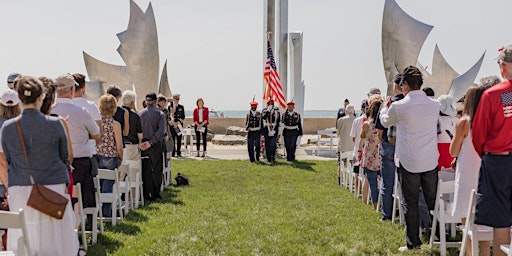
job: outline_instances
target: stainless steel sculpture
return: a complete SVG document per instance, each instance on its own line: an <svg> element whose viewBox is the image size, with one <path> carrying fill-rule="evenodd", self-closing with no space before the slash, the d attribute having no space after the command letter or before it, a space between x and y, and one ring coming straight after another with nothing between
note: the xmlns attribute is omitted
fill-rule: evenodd
<svg viewBox="0 0 512 256"><path fill-rule="evenodd" d="M441 53L437 44L435 48L432 66L432 73L429 73L418 61L419 53L425 41L433 26L422 23L416 20L403 11L394 0L386 0L384 9L382 29L382 43L383 59L386 78L388 85L387 91L388 95L392 95L392 80L395 75L407 66L415 64L422 71L424 79L424 85L432 88L437 95L449 94L455 99L461 98L469 86L471 86L478 73L485 55L485 52L473 67L460 76L448 63Z"/></svg>
<svg viewBox="0 0 512 256"><path fill-rule="evenodd" d="M163 68L160 80L159 88L158 89L158 93L163 95L167 97L167 98L172 97L172 92L171 92L168 80L167 73L167 60L166 60Z"/></svg>
<svg viewBox="0 0 512 256"><path fill-rule="evenodd" d="M382 32L382 50L385 74L388 85L387 91L387 95L392 95L393 86L392 81L394 76L403 70L407 66L416 64L421 49L425 41L433 26L421 22L413 18L403 11L394 0L386 0L383 13Z"/></svg>
<svg viewBox="0 0 512 256"><path fill-rule="evenodd" d="M159 81L159 63L158 40L156 25L153 9L150 2L145 12L132 0L130 0L130 16L128 26L126 30L116 35L121 43L117 50L121 56L126 66L119 66L106 63L96 59L84 52L84 60L90 81L99 83L100 85L97 89L99 95L103 94L105 87L109 84L114 84L118 85L124 90L130 89L135 91L139 97L137 101L139 109L142 105L142 102L146 93L163 91L170 94L170 88L163 88L162 86L169 86L168 81ZM167 79L167 74L162 74L162 79ZM166 66L164 70L166 73Z"/></svg>

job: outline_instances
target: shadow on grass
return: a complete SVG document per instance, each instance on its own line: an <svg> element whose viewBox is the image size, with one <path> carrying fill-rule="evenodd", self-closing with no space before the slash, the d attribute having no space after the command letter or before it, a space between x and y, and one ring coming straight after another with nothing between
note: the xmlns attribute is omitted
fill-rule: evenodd
<svg viewBox="0 0 512 256"><path fill-rule="evenodd" d="M125 219L129 221L136 222L147 222L149 220L148 217L145 216L140 214L139 212L135 211L130 211L128 215L125 216Z"/></svg>
<svg viewBox="0 0 512 256"><path fill-rule="evenodd" d="M316 165L315 163L309 162L297 161L293 161L292 164L293 167L296 168L308 171L315 172L316 172L312 166Z"/></svg>
<svg viewBox="0 0 512 256"><path fill-rule="evenodd" d="M115 233L120 233L128 235L134 235L140 232L141 231L139 227L134 225L127 224L124 222L120 223L116 223L118 224L115 226L108 225L106 226L107 230L111 231Z"/></svg>
<svg viewBox="0 0 512 256"><path fill-rule="evenodd" d="M93 245L88 247L87 254L88 255L103 256L114 253L114 252L120 247L125 245L123 243L119 241L103 235L99 235L97 243Z"/></svg>

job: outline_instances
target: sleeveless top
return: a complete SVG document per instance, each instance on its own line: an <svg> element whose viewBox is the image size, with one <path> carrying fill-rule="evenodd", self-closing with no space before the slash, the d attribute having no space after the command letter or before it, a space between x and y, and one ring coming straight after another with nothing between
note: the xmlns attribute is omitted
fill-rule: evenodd
<svg viewBox="0 0 512 256"><path fill-rule="evenodd" d="M101 156L110 157L119 157L117 150L114 131L114 121L113 117L102 117L103 135L100 141L97 145L97 154Z"/></svg>
<svg viewBox="0 0 512 256"><path fill-rule="evenodd" d="M469 196L472 189L477 189L478 187L479 172L481 164L481 159L473 147L472 138L471 127L467 136L463 141L457 159L457 163L455 181L455 186L454 201L452 211L452 216L456 216L461 218L466 216L469 205Z"/></svg>
<svg viewBox="0 0 512 256"><path fill-rule="evenodd" d="M376 171L380 171L381 167L381 158L379 152L379 146L380 142L379 140L378 131L373 123L366 122L370 126L365 136L365 142L362 155L362 166L369 170Z"/></svg>

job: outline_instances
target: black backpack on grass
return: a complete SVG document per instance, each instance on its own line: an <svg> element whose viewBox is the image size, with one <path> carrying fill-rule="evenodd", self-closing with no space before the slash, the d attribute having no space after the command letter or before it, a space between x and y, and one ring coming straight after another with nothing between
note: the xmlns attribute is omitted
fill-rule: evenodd
<svg viewBox="0 0 512 256"><path fill-rule="evenodd" d="M186 176L180 173L179 172L175 178L176 184L178 186L185 186L189 185L189 178Z"/></svg>

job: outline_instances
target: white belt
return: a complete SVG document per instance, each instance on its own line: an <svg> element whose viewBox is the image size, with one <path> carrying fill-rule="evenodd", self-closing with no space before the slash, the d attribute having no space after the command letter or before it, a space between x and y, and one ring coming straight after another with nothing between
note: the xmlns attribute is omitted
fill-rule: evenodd
<svg viewBox="0 0 512 256"><path fill-rule="evenodd" d="M251 131L258 131L261 129L258 127L249 127L248 130Z"/></svg>
<svg viewBox="0 0 512 256"><path fill-rule="evenodd" d="M284 128L290 130L298 129L298 125L294 126L288 126L284 125Z"/></svg>

